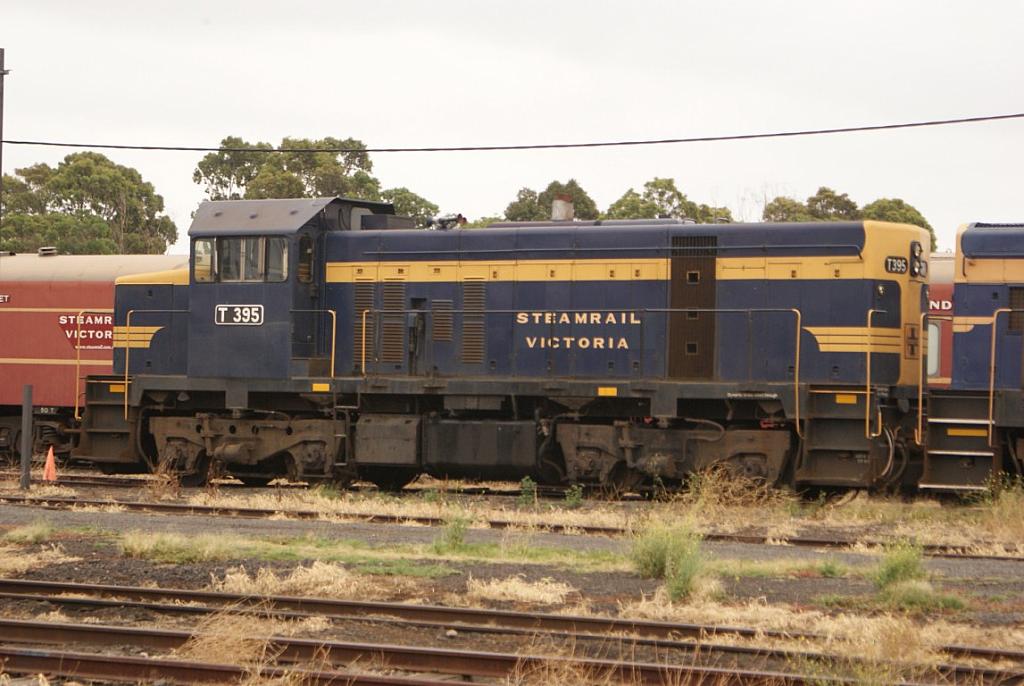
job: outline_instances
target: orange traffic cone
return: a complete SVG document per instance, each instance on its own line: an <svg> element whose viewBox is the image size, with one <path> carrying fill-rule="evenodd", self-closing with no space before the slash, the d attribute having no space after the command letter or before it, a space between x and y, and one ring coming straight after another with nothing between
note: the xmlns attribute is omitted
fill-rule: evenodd
<svg viewBox="0 0 1024 686"><path fill-rule="evenodd" d="M54 452L51 444L47 455L43 472L43 481L48 482L57 482L57 475Z"/></svg>

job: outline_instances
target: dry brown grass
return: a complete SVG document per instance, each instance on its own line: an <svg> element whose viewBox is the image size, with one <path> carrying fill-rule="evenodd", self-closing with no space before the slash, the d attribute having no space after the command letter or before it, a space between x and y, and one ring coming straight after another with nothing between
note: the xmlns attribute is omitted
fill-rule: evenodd
<svg viewBox="0 0 1024 686"><path fill-rule="evenodd" d="M141 531L130 531L123 534L119 543L122 554L128 557L180 564L205 561L227 559L239 554L238 542L228 537L210 534L203 534L191 536L169 533L157 533Z"/></svg>
<svg viewBox="0 0 1024 686"><path fill-rule="evenodd" d="M364 598L381 597L385 594L381 584L366 576L356 574L337 564L314 561L311 565L298 567L286 576L279 576L271 569L259 568L252 575L242 566L228 569L222 579L212 578L210 588L217 591L259 596L278 595L293 595L317 597L352 598Z"/></svg>
<svg viewBox="0 0 1024 686"><path fill-rule="evenodd" d="M232 607L224 611L205 616L198 621L192 636L184 645L175 651L176 656L190 660L222 664L232 664L249 666L264 665L274 661L278 657L270 652L270 637L282 633L285 622L240 611L241 607Z"/></svg>
<svg viewBox="0 0 1024 686"><path fill-rule="evenodd" d="M3 537L6 541L25 544L36 543L40 543L48 540L53 535L53 527L51 523L45 520L38 520L29 524L13 528L4 534Z"/></svg>
<svg viewBox="0 0 1024 686"><path fill-rule="evenodd" d="M33 485L25 496L30 499L57 498L73 498L78 496L77 490L64 486L43 484L41 485Z"/></svg>
<svg viewBox="0 0 1024 686"><path fill-rule="evenodd" d="M547 507L523 510L496 503L492 500L450 500L443 498L428 500L421 498L397 498L385 495L343 492L339 494L312 489L303 491L283 491L275 493L199 493L189 496L188 502L199 505L227 507L247 507L272 510L283 513L298 510L315 510L325 518L357 518L373 514L383 514L401 518L433 517L448 521L454 518L468 518L470 528L486 527L489 520L506 522L540 531L547 530L552 523L570 527L599 526L628 528L634 523L635 515L627 509L603 504L599 507L571 509L552 504Z"/></svg>
<svg viewBox="0 0 1024 686"><path fill-rule="evenodd" d="M711 600L698 600L685 604L673 604L664 596L657 594L619 605L619 616L631 618L722 626L748 627L752 629L801 633L807 632L820 634L830 641L848 644L853 655L861 636L881 635L887 632L895 633L892 617L887 615L831 614L810 610L797 610L785 605L768 604L762 600L739 604L722 603ZM917 635L914 645L931 650L938 646L950 644L967 644L1000 647L1024 645L1024 627L987 627L936 619L918 623L906 618L897 618L904 623L899 627L912 626Z"/></svg>
<svg viewBox="0 0 1024 686"><path fill-rule="evenodd" d="M144 488L144 492L148 499L160 501L167 500L175 500L180 498L181 494L181 485L180 480L177 475L169 471L161 469L154 473L150 479L146 480Z"/></svg>
<svg viewBox="0 0 1024 686"><path fill-rule="evenodd" d="M77 561L79 558L67 555L59 545L54 545L31 552L8 546L0 546L0 575L21 574L33 569L64 563Z"/></svg>
<svg viewBox="0 0 1024 686"><path fill-rule="evenodd" d="M569 596L579 592L570 585L547 578L531 582L520 576L510 576L503 579L480 580L471 578L467 581L467 597L472 600L484 600L516 602L537 605L552 605L564 603Z"/></svg>

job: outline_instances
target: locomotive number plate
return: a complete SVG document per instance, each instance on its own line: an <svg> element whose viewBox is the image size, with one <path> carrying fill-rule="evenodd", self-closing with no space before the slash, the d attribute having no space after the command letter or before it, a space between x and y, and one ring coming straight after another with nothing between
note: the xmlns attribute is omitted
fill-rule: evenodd
<svg viewBox="0 0 1024 686"><path fill-rule="evenodd" d="M907 272L909 266L908 259L904 257L894 256L889 256L885 258L885 270L890 273L902 274Z"/></svg>
<svg viewBox="0 0 1024 686"><path fill-rule="evenodd" d="M220 325L249 326L259 326L263 324L264 318L264 305L221 304L215 306L215 324Z"/></svg>

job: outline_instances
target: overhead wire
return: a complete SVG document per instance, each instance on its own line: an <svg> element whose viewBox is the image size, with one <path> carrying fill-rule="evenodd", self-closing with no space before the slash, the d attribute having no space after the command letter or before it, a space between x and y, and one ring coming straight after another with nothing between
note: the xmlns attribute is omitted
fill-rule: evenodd
<svg viewBox="0 0 1024 686"><path fill-rule="evenodd" d="M604 141L495 145L357 148L346 147L288 148L216 147L173 145L144 145L33 140L3 139L0 143L11 145L120 150L239 153L410 153L511 151L596 148L663 145L800 137L932 127L1020 119L1024 118L1023 113L1014 113L882 124L741 134L693 136L689 137Z"/></svg>

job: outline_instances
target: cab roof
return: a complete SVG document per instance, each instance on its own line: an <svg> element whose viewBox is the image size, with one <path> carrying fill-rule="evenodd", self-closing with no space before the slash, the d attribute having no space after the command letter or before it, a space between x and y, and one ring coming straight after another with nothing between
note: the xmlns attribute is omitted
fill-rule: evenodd
<svg viewBox="0 0 1024 686"><path fill-rule="evenodd" d="M273 235L292 235L319 217L324 229L331 230L348 229L352 208L364 208L374 214L394 214L394 205L385 203L336 197L325 198L273 199L205 201L198 207L188 232L189 236Z"/></svg>

